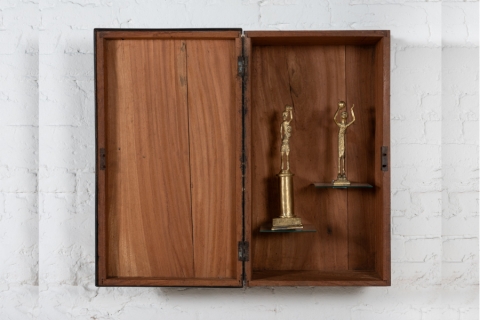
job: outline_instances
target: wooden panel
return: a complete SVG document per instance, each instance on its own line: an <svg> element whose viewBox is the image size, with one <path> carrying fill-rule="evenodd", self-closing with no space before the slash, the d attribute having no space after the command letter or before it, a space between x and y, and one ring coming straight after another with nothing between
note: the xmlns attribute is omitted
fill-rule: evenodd
<svg viewBox="0 0 480 320"><path fill-rule="evenodd" d="M244 240L251 244L252 244L252 184L253 177L252 170L253 165L252 158L252 105L251 101L252 95L252 83L251 79L252 71L252 47L250 38L245 37L243 41L243 52L248 62L246 71L246 75L244 83L244 113L245 111L243 128L244 134L244 144L245 152L244 156L246 164L245 168L244 181ZM252 276L252 257L244 263L245 277L247 284L247 286Z"/></svg>
<svg viewBox="0 0 480 320"><path fill-rule="evenodd" d="M387 280L390 285L391 271L390 230L390 176L391 164L390 160L391 156L390 139L390 40L390 33L375 46L375 84L376 124L375 151L376 151L375 164L375 182L379 187L378 191L381 196L376 197L376 228L375 232L378 240L376 243L376 269L383 279ZM382 171L377 169L381 167L380 156L380 150L381 146L388 146L388 159L389 167L388 171Z"/></svg>
<svg viewBox="0 0 480 320"><path fill-rule="evenodd" d="M382 286L387 285L385 281L381 279L377 273L372 271L365 271L361 272L355 271L313 271L309 270L281 271L273 270L275 271L258 271L254 272L252 280L250 282L250 286Z"/></svg>
<svg viewBox="0 0 480 320"><path fill-rule="evenodd" d="M237 287L241 286L238 279L211 279L189 278L161 278L151 277L147 278L141 277L123 277L121 278L108 278L102 283L106 286L135 286L158 287L169 287L173 286L186 287L192 286L205 287Z"/></svg>
<svg viewBox="0 0 480 320"><path fill-rule="evenodd" d="M191 39L201 39L205 40L212 39L226 39L230 40L241 36L241 29L209 29L156 29L100 29L95 29L99 37L105 39L120 39L124 40L129 39L158 39L156 40L163 39L163 40L174 39L184 40Z"/></svg>
<svg viewBox="0 0 480 320"><path fill-rule="evenodd" d="M107 41L106 52L108 97L106 107L107 126L106 163L107 219L108 277L194 277L193 258L189 164L185 42L180 40L121 40Z"/></svg>
<svg viewBox="0 0 480 320"><path fill-rule="evenodd" d="M104 61L105 50L104 45L105 41L100 38L98 34L95 34L95 77L96 81L95 85L96 97L96 168L95 174L96 176L96 222L95 226L96 236L96 264L95 281L96 285L101 285L103 281L107 278L106 265L106 194L105 185L106 179L105 170L100 170L101 159L99 150L105 147L106 143L105 138L105 86L104 72L105 68Z"/></svg>
<svg viewBox="0 0 480 320"><path fill-rule="evenodd" d="M116 286L144 285L149 286L241 286L242 263L237 260L237 241L242 240L242 192L240 160L242 141L242 78L236 75L237 56L241 54L242 42L239 31L150 31L96 30L97 129L97 157L99 148L105 147L107 152L107 170L99 170L97 163L98 202L102 205L102 194L106 196L106 205L98 206L98 266L97 285ZM106 131L107 141L102 143L101 134ZM103 85L108 96L104 100ZM215 39L204 43L204 39Z"/></svg>
<svg viewBox="0 0 480 320"><path fill-rule="evenodd" d="M237 165L235 168L236 175L235 176L236 185L235 183L236 223L236 240L237 248L232 251L236 255L238 260L238 241L245 241L245 219L244 215L245 189L245 180L246 162L245 155L246 151L245 138L245 125L244 120L245 107L244 80L243 75L237 73L235 87L235 108L236 112L235 119L236 123L235 132L236 139ZM243 281L246 270L245 267L245 262L241 261L236 261L237 279L240 286L243 286ZM237 68L238 72L238 57L243 56L244 54L244 39L242 38L235 39L235 44Z"/></svg>
<svg viewBox="0 0 480 320"><path fill-rule="evenodd" d="M193 40L187 42L187 57L188 99L190 131L190 150L192 185L192 211L194 234L194 246L195 278L237 278L237 243L236 214L241 208L241 200L236 203L236 186L242 182L236 179L236 174L240 167L241 146L237 144L237 117L240 106L236 106L236 52L235 41Z"/></svg>
<svg viewBox="0 0 480 320"><path fill-rule="evenodd" d="M314 45L373 45L389 33L385 30L366 30L356 31L350 30L348 31L246 31L245 35L251 39L253 46L274 46L293 45L297 46Z"/></svg>
<svg viewBox="0 0 480 320"><path fill-rule="evenodd" d="M350 181L374 184L374 174L379 168L374 166L376 153L375 146L375 121L376 116L375 95L375 74L374 70L375 50L374 46L346 46L346 70L347 104L349 108L355 105L354 111L357 119L347 130L346 147L346 164L347 176ZM349 189L348 194L348 217L349 257L349 269L356 270L373 270L375 265L375 198L379 196L378 189ZM349 109L349 118L351 116Z"/></svg>
<svg viewBox="0 0 480 320"><path fill-rule="evenodd" d="M252 73L251 130L252 134L251 157L252 166L251 170L252 190L251 199L253 266L253 272L260 270L347 270L347 247L346 193L339 190L325 190L320 192L310 185L316 181L331 181L336 175L335 149L336 127L332 118L338 101L346 98L345 93L345 46L274 47L252 46ZM311 234L262 234L258 233L259 227L279 214L279 205L278 182L276 176L280 169L280 141L279 130L282 112L286 104L293 105L294 111L293 131L291 141L291 169L294 175L295 212L307 223L313 223L318 231Z"/></svg>

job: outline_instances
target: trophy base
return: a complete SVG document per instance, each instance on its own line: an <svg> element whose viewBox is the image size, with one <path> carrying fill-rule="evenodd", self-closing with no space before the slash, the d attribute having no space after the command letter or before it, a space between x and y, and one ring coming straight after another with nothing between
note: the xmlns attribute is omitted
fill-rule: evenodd
<svg viewBox="0 0 480 320"><path fill-rule="evenodd" d="M273 224L269 223L261 226L259 232L262 233L309 233L316 232L315 226L314 226L310 224L303 224L303 228L301 229L280 229L272 230L272 225Z"/></svg>
<svg viewBox="0 0 480 320"><path fill-rule="evenodd" d="M345 178L347 177L340 177L338 178L332 182L333 186L348 186L352 183L350 181Z"/></svg>
<svg viewBox="0 0 480 320"><path fill-rule="evenodd" d="M280 217L278 218L274 218L272 222L272 226L271 230L286 230L303 229L303 224L302 226L301 218L295 217Z"/></svg>

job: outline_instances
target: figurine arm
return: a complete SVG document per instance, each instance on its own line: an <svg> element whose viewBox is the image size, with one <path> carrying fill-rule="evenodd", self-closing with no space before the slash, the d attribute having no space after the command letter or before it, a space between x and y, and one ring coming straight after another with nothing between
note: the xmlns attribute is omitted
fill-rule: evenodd
<svg viewBox="0 0 480 320"><path fill-rule="evenodd" d="M338 108L334 116L334 120L338 127L339 125L340 127L340 123L336 120L339 110Z"/></svg>
<svg viewBox="0 0 480 320"><path fill-rule="evenodd" d="M353 109L354 109L354 105L353 104L351 110L352 118L353 118L351 122L348 124L347 123L347 127L351 125L355 121L355 117Z"/></svg>

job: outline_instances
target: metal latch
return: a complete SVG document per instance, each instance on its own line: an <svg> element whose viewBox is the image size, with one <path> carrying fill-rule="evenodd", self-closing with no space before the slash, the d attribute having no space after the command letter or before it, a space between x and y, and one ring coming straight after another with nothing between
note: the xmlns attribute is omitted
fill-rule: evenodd
<svg viewBox="0 0 480 320"><path fill-rule="evenodd" d="M105 170L106 168L106 159L105 148L100 148L100 164L99 166L100 170Z"/></svg>
<svg viewBox="0 0 480 320"><path fill-rule="evenodd" d="M249 261L249 244L250 243L241 241L239 242L238 243L238 260L241 261Z"/></svg>
<svg viewBox="0 0 480 320"><path fill-rule="evenodd" d="M381 170L384 171L388 171L388 146L382 146L381 149Z"/></svg>

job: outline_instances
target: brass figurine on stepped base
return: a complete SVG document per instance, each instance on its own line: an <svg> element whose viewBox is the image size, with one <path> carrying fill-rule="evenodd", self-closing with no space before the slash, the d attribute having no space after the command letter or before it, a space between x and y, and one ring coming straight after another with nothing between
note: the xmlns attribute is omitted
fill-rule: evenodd
<svg viewBox="0 0 480 320"><path fill-rule="evenodd" d="M339 128L338 139L338 168L337 179L333 181L333 186L347 186L351 184L349 180L347 179L345 170L346 150L346 130L355 120L355 116L353 110L355 105L352 105L351 109L351 113L353 120L349 123L347 123L348 113L346 110L346 103L344 101L340 101L336 112L334 116L334 120ZM340 110L344 109L345 107L345 111L341 111L341 120L339 123L336 119L338 114Z"/></svg>
<svg viewBox="0 0 480 320"><path fill-rule="evenodd" d="M295 217L294 212L293 183L293 174L290 170L289 159L290 149L289 140L291 136L292 129L290 124L293 119L293 107L287 105L283 115L283 121L280 128L280 133L282 142L281 147L281 172L277 175L279 178L281 211L281 213L279 217L273 219L271 230L286 230L303 229L301 218Z"/></svg>

